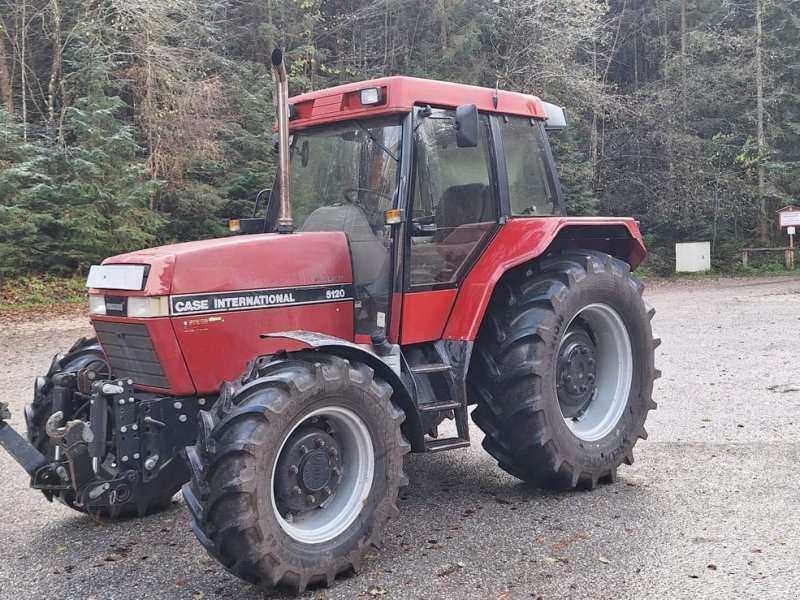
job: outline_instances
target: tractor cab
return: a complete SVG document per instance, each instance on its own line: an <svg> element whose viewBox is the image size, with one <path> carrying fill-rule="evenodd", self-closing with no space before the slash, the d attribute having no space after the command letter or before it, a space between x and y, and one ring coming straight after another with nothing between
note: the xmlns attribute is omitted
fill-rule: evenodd
<svg viewBox="0 0 800 600"><path fill-rule="evenodd" d="M512 218L564 216L564 205L544 128L564 126L563 110L531 96L494 91L489 110L477 104L458 105L458 99L474 97L477 89L486 97L493 91L454 84L397 77L307 94L290 100L288 179L294 232L345 232L351 252L355 294L355 337L363 342L380 330L395 344L421 337L437 338L441 331L435 327L425 332L424 319L393 327L391 317L402 311L402 295L422 295L411 300L409 311L423 313L427 292L433 292L440 315L446 311L466 273L501 225ZM267 202L265 222L258 219L259 230L276 231L279 212L280 184Z"/></svg>

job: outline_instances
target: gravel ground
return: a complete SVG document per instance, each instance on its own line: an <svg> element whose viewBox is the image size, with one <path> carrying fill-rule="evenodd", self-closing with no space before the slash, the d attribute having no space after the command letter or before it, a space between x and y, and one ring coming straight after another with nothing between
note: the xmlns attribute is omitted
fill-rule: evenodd
<svg viewBox="0 0 800 600"><path fill-rule="evenodd" d="M800 279L690 281L653 284L646 294L659 311L653 324L663 340L656 363L665 372L654 393L660 407L648 420L649 439L637 445L635 465L621 468L618 483L591 492L552 494L530 489L498 469L480 446L481 434L475 429L473 448L429 456L410 456L405 463L412 484L402 493L400 516L389 524L382 552L369 556L360 574L339 579L333 588L308 591L303 598L515 599L520 598L797 598L800 579L800 492L795 474L800 460L800 392L771 387L800 383L797 343L800 324ZM27 478L5 453L0 455L0 598L27 599L195 598L292 598L279 593L266 595L234 578L208 558L187 527L188 515L178 496L172 508L154 517L100 525L29 490ZM0 378L15 414L12 424L22 431L21 408L28 398L34 376L44 371L52 354L88 331L84 319L43 317L35 321L5 323L0 334L0 351L6 359Z"/></svg>

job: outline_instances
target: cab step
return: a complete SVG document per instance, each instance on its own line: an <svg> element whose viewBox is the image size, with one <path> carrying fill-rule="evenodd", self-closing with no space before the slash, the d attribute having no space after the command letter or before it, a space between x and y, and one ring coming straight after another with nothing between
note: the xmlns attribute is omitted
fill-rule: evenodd
<svg viewBox="0 0 800 600"><path fill-rule="evenodd" d="M416 374L426 374L444 372L453 371L453 366L443 363L426 363L428 364L413 365L409 366L410 371Z"/></svg>
<svg viewBox="0 0 800 600"><path fill-rule="evenodd" d="M448 401L444 402L440 402L424 404L420 405L417 409L421 412L436 412L453 410L457 410L463 406L462 402L454 401Z"/></svg>
<svg viewBox="0 0 800 600"><path fill-rule="evenodd" d="M447 438L431 440L427 439L425 442L426 452L438 452L461 448L468 447L470 446L470 440L465 440L459 437L453 437L451 438Z"/></svg>

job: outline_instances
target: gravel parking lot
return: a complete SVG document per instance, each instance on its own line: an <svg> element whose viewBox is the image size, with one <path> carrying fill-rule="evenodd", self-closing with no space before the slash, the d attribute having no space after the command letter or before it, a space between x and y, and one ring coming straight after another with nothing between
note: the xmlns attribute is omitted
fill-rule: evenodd
<svg viewBox="0 0 800 600"><path fill-rule="evenodd" d="M635 465L621 468L618 483L589 492L553 494L531 489L499 470L480 446L481 435L476 428L471 449L428 456L411 456L405 461L411 484L402 494L399 517L389 524L382 552L370 555L359 575L339 579L334 588L311 590L302 597L331 599L378 598L450 599L583 598L797 598L800 587L800 442L797 434L800 424L800 280L791 278L656 283L646 293L658 312L653 325L663 340L656 363L664 372L653 393L660 406L648 419L649 439L637 445ZM284 594L265 594L229 575L207 556L188 528L188 515L178 496L172 508L156 516L101 525L28 489L27 475L4 453L0 453L0 599L222 598L282 598ZM28 399L34 376L45 371L52 355L89 330L84 316L44 316L1 323L0 350L4 358L0 382L15 414L11 424L22 431L22 406Z"/></svg>

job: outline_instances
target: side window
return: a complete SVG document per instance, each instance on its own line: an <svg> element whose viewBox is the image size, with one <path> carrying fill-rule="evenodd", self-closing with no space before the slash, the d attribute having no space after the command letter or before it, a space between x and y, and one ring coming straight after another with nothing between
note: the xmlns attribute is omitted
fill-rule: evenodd
<svg viewBox="0 0 800 600"><path fill-rule="evenodd" d="M527 118L509 117L505 123L501 122L502 139L508 176L511 211L512 216L545 216L561 214L559 207L553 181L548 172L548 163L545 148L545 134L540 124Z"/></svg>
<svg viewBox="0 0 800 600"><path fill-rule="evenodd" d="M480 115L480 137L478 146L473 148L459 148L456 144L453 110L434 110L430 115L418 117L415 139L415 182L413 195L410 258L410 282L413 287L454 282L470 256L477 252L496 227L497 213L491 154L489 148L489 123L486 115Z"/></svg>

